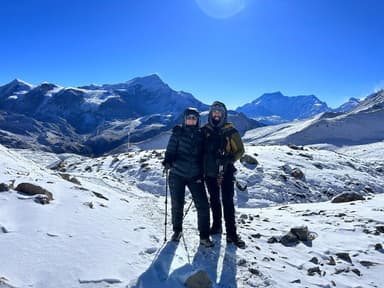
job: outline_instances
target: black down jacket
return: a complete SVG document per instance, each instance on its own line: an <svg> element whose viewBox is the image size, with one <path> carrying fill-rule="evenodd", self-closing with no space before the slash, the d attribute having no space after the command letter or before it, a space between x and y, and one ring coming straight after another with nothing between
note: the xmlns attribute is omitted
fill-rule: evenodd
<svg viewBox="0 0 384 288"><path fill-rule="evenodd" d="M177 175L187 178L190 178L203 175L203 135L199 127L193 127L177 125L173 129L171 136L166 149L164 162L170 164L170 172Z"/></svg>

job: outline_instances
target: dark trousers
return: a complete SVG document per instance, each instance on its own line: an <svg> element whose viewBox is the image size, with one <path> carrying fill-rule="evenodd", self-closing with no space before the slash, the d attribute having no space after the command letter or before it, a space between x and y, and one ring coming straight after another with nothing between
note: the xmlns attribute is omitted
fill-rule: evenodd
<svg viewBox="0 0 384 288"><path fill-rule="evenodd" d="M171 197L172 210L171 208L172 217L173 231L177 232L182 231L182 226L184 214L185 190L187 186L190 191L197 211L198 223L198 228L201 238L209 238L209 228L210 220L209 205L202 177L186 178L170 173L169 176L169 185Z"/></svg>
<svg viewBox="0 0 384 288"><path fill-rule="evenodd" d="M219 187L216 177L206 177L206 182L208 191L210 198L209 200L212 213L213 222L212 227L216 228L221 227L222 223L222 206L223 208L225 224L227 235L232 236L236 236L235 210L233 196L234 198L234 177L233 172L228 169L224 175L223 181Z"/></svg>

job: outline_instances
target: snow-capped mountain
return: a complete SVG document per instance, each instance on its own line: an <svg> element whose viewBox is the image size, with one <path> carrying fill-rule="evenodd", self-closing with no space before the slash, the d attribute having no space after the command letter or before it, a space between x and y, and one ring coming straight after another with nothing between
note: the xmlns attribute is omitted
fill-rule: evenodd
<svg viewBox="0 0 384 288"><path fill-rule="evenodd" d="M343 113L351 111L353 108L360 104L361 100L353 97L351 97L348 101L339 106L338 108L334 109L333 108L333 112L343 112Z"/></svg>
<svg viewBox="0 0 384 288"><path fill-rule="evenodd" d="M124 288L182 288L191 276L203 273L212 286L196 286L217 288L222 287L238 288L253 287L379 287L384 280L383 276L384 190L383 142L350 149L346 147L337 152L306 147L245 145L246 154L255 158L258 164L245 161L236 163L237 181L249 184L246 191L236 191L236 214L238 231L247 244L243 251L225 242L225 234L212 237L216 247L206 248L199 246L196 211L192 205L184 220L184 236L179 243L168 242L171 232L170 210L165 211L165 177L162 173L163 150L133 152L96 158L91 158L70 154L52 154L28 150L10 150L0 145L0 288L22 287L45 288ZM332 203L329 199L341 192L355 192L362 200L344 203ZM301 231L300 237L290 231ZM187 204L192 200L187 192Z"/></svg>
<svg viewBox="0 0 384 288"><path fill-rule="evenodd" d="M15 98L16 98L18 94L24 94L30 91L33 87L34 86L30 84L23 81L19 79L16 79L5 85L0 87L0 99L4 99L8 97Z"/></svg>
<svg viewBox="0 0 384 288"><path fill-rule="evenodd" d="M286 96L279 92L273 93L266 93L250 103L244 105L237 108L235 111L242 112L249 117L253 118L267 124L274 124L286 122L294 120L307 118L323 112L329 111L331 110L326 103L321 101L314 95L302 96Z"/></svg>
<svg viewBox="0 0 384 288"><path fill-rule="evenodd" d="M259 128L247 132L244 136L244 140L255 143L282 144L288 144L290 143L299 145L316 144L320 144L325 143L339 146L371 143L384 140L384 127L381 122L384 118L384 91L382 90L367 98L349 112L347 113L340 113L328 112L321 114L309 119L272 126Z"/></svg>
<svg viewBox="0 0 384 288"><path fill-rule="evenodd" d="M96 127L105 121L137 118L148 115L157 114L169 114L176 118L187 106L195 107L204 111L208 106L195 99L191 94L172 90L156 75L151 75L146 77L136 78L123 84L95 86L91 89L79 88L70 88L59 87L53 84L45 83L32 88L16 80L2 87L0 91L5 91L0 96L0 109L9 112L22 114L40 121L53 122L60 118L65 119L78 133L86 133L94 131Z"/></svg>
<svg viewBox="0 0 384 288"><path fill-rule="evenodd" d="M37 86L33 86L20 80L15 80L8 84L0 87L0 132L2 136L0 142L9 147L41 149L58 153L67 152L79 153L85 155L100 155L108 152L128 142L128 133L132 143L140 142L170 129L176 124L180 122L180 116L186 107L194 107L202 111L207 110L209 106L196 99L192 94L180 91L175 91L162 81L158 75L152 75L145 77L138 77L124 83L117 84L93 85L76 88L70 87L61 87L51 83L43 83ZM241 130L258 127L259 123L240 115L233 120L242 125Z"/></svg>

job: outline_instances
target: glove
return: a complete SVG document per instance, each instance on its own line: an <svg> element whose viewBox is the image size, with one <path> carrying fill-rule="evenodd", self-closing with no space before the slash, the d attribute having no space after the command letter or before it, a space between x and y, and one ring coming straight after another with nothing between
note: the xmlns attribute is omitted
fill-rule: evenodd
<svg viewBox="0 0 384 288"><path fill-rule="evenodd" d="M165 159L162 163L163 167L164 165L164 170L166 171L170 169L171 165L171 163L170 162L166 162Z"/></svg>
<svg viewBox="0 0 384 288"><path fill-rule="evenodd" d="M225 155L221 156L221 157L217 159L217 164L219 165L223 165L224 169L230 164L233 164L234 162L234 157L231 155Z"/></svg>

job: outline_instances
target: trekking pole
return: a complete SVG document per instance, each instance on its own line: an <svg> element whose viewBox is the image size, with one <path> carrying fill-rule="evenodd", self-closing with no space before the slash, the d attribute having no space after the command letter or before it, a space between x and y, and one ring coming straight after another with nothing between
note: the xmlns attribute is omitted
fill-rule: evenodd
<svg viewBox="0 0 384 288"><path fill-rule="evenodd" d="M184 214L183 219L184 220L190 209L192 205L193 201L193 200L192 198Z"/></svg>
<svg viewBox="0 0 384 288"><path fill-rule="evenodd" d="M167 232L167 213L168 195L168 169L164 169L166 179L165 184L166 187L165 192L166 190L165 199L165 213L164 230L164 244L167 240L167 236L166 238Z"/></svg>

